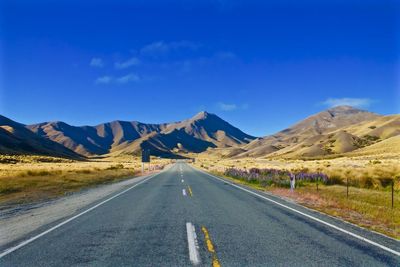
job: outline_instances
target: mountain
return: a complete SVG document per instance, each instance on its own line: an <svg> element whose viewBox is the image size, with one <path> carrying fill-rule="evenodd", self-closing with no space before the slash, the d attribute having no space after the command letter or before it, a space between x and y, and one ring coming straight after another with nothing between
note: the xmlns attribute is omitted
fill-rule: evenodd
<svg viewBox="0 0 400 267"><path fill-rule="evenodd" d="M387 116L383 116L370 112L348 106L338 106L313 115L299 122L294 125L275 134L254 140L248 144L241 147L246 152L240 152L231 156L236 157L286 157L291 158L314 157L335 154L346 153L372 144L387 137L395 135L400 130L396 123L387 119ZM393 120L399 120L396 116ZM374 129L368 128L369 125ZM386 134L377 134L382 132ZM383 121L387 121L386 125Z"/></svg>
<svg viewBox="0 0 400 267"><path fill-rule="evenodd" d="M138 139L155 131L160 131L165 125L150 124L146 124L134 121L133 122L121 121L112 121L114 122L105 123L94 126L83 126L79 127L69 125L63 122L48 122L26 126L32 131L37 134L48 138L82 155L88 156L101 155L112 152L114 148L122 144Z"/></svg>
<svg viewBox="0 0 400 267"><path fill-rule="evenodd" d="M214 114L203 111L189 119L174 123L164 124L161 130L148 135L118 147L113 154L137 153L140 148L150 149L154 155L161 156L169 156L181 152L192 152L197 153L205 151L209 148L226 147L232 147L248 143L256 137L254 137L244 133L237 128L231 125Z"/></svg>
<svg viewBox="0 0 400 267"><path fill-rule="evenodd" d="M152 155L160 156L173 157L182 152L203 152L209 148L218 147L229 147L247 144L255 138L242 132L242 131L213 114L205 112L200 112L192 118L178 122L159 124L148 124L135 121L130 122L126 121L116 121L100 124L96 126L72 126L62 122L48 122L26 126L32 131L40 136L45 137L66 147L82 155L89 156L109 154L113 155L126 154L138 154L143 149L150 149Z"/></svg>
<svg viewBox="0 0 400 267"><path fill-rule="evenodd" d="M0 154L31 154L70 158L77 159L81 159L81 156L69 149L55 142L42 137L34 133L28 129L23 124L19 123L0 115Z"/></svg>
<svg viewBox="0 0 400 267"><path fill-rule="evenodd" d="M164 157L182 157L186 153L207 153L229 158L254 157L308 158L347 154L352 155L360 154L371 155L373 151L389 153L397 153L391 148L391 144L397 144L400 133L400 115L384 116L348 106L339 106L315 114L275 134L260 138L256 138L245 133L233 126L216 115L206 112L200 112L193 117L179 122L156 124L150 124L133 121L114 121L93 126L73 126L60 121L52 122L47 122L31 125L24 125L0 116L0 153L25 153L53 155L69 157L131 154L140 154L142 149L149 149L152 155Z"/></svg>

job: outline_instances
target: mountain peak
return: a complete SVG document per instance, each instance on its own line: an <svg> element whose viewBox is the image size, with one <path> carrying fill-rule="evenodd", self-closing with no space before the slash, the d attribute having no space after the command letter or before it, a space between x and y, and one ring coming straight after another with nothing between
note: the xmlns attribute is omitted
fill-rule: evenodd
<svg viewBox="0 0 400 267"><path fill-rule="evenodd" d="M338 105L340 106L335 106L328 109L328 110L335 111L346 111L350 110L365 111L358 108L352 106L346 105Z"/></svg>
<svg viewBox="0 0 400 267"><path fill-rule="evenodd" d="M210 113L206 111L202 111L198 113L192 118L195 120L205 119L209 117L214 115L215 117L215 115Z"/></svg>
<svg viewBox="0 0 400 267"><path fill-rule="evenodd" d="M369 111L357 108L347 105L340 105L342 106L337 106L330 108L327 110L325 110L334 116L341 115L362 114L375 114ZM376 113L375 115L377 115Z"/></svg>

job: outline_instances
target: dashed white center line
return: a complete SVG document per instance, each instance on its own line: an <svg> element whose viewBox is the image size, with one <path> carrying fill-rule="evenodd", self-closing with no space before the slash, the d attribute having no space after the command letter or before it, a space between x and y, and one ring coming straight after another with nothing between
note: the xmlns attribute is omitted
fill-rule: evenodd
<svg viewBox="0 0 400 267"><path fill-rule="evenodd" d="M187 194L185 189L182 189L182 192L183 196L186 196Z"/></svg>
<svg viewBox="0 0 400 267"><path fill-rule="evenodd" d="M189 222L186 223L187 236L189 252L189 258L193 265L197 265L200 264L200 260L199 249L196 232L195 233L195 228L193 224Z"/></svg>
<svg viewBox="0 0 400 267"><path fill-rule="evenodd" d="M184 180L184 179L182 179L181 181L183 184Z"/></svg>

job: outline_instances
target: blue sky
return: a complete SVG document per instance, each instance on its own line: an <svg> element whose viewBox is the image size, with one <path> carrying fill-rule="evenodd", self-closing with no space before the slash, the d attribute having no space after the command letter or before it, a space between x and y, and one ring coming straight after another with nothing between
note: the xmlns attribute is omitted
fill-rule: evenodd
<svg viewBox="0 0 400 267"><path fill-rule="evenodd" d="M0 11L0 114L26 124L54 120L61 120L74 125L90 125L113 120L137 120L145 122L170 122L190 117L202 110L213 112L250 134L261 136L276 132L307 116L334 105L349 104L384 114L400 113L399 68L398 4L393 1L350 0L344 1L166 1L84 1L22 1L1 1Z"/></svg>

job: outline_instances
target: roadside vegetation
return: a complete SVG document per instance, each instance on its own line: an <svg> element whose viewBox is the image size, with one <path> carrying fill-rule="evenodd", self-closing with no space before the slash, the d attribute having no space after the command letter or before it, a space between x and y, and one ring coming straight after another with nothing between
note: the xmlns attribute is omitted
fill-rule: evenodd
<svg viewBox="0 0 400 267"><path fill-rule="evenodd" d="M29 203L46 200L65 195L90 187L114 182L140 175L141 173L141 165L139 158L125 157L100 159L85 161L75 161L49 157L35 156L12 156L0 155L0 208L16 204ZM169 162L166 160L156 159L153 164L153 169L160 169Z"/></svg>
<svg viewBox="0 0 400 267"><path fill-rule="evenodd" d="M278 161L246 159L235 160L236 166L230 162L206 159L196 159L196 165L217 175L225 177L233 182L245 185L262 191L266 191L295 201L300 204L359 225L395 238L400 239L400 174L398 164L387 164L396 162L396 159L359 159L358 163L356 159L339 159L341 162L323 161L288 161L285 165L283 160ZM292 192L290 188L289 175L293 173L296 177L296 189ZM393 184L393 205L392 209L392 182ZM250 167L252 161L256 167ZM351 165L343 167L346 163Z"/></svg>

